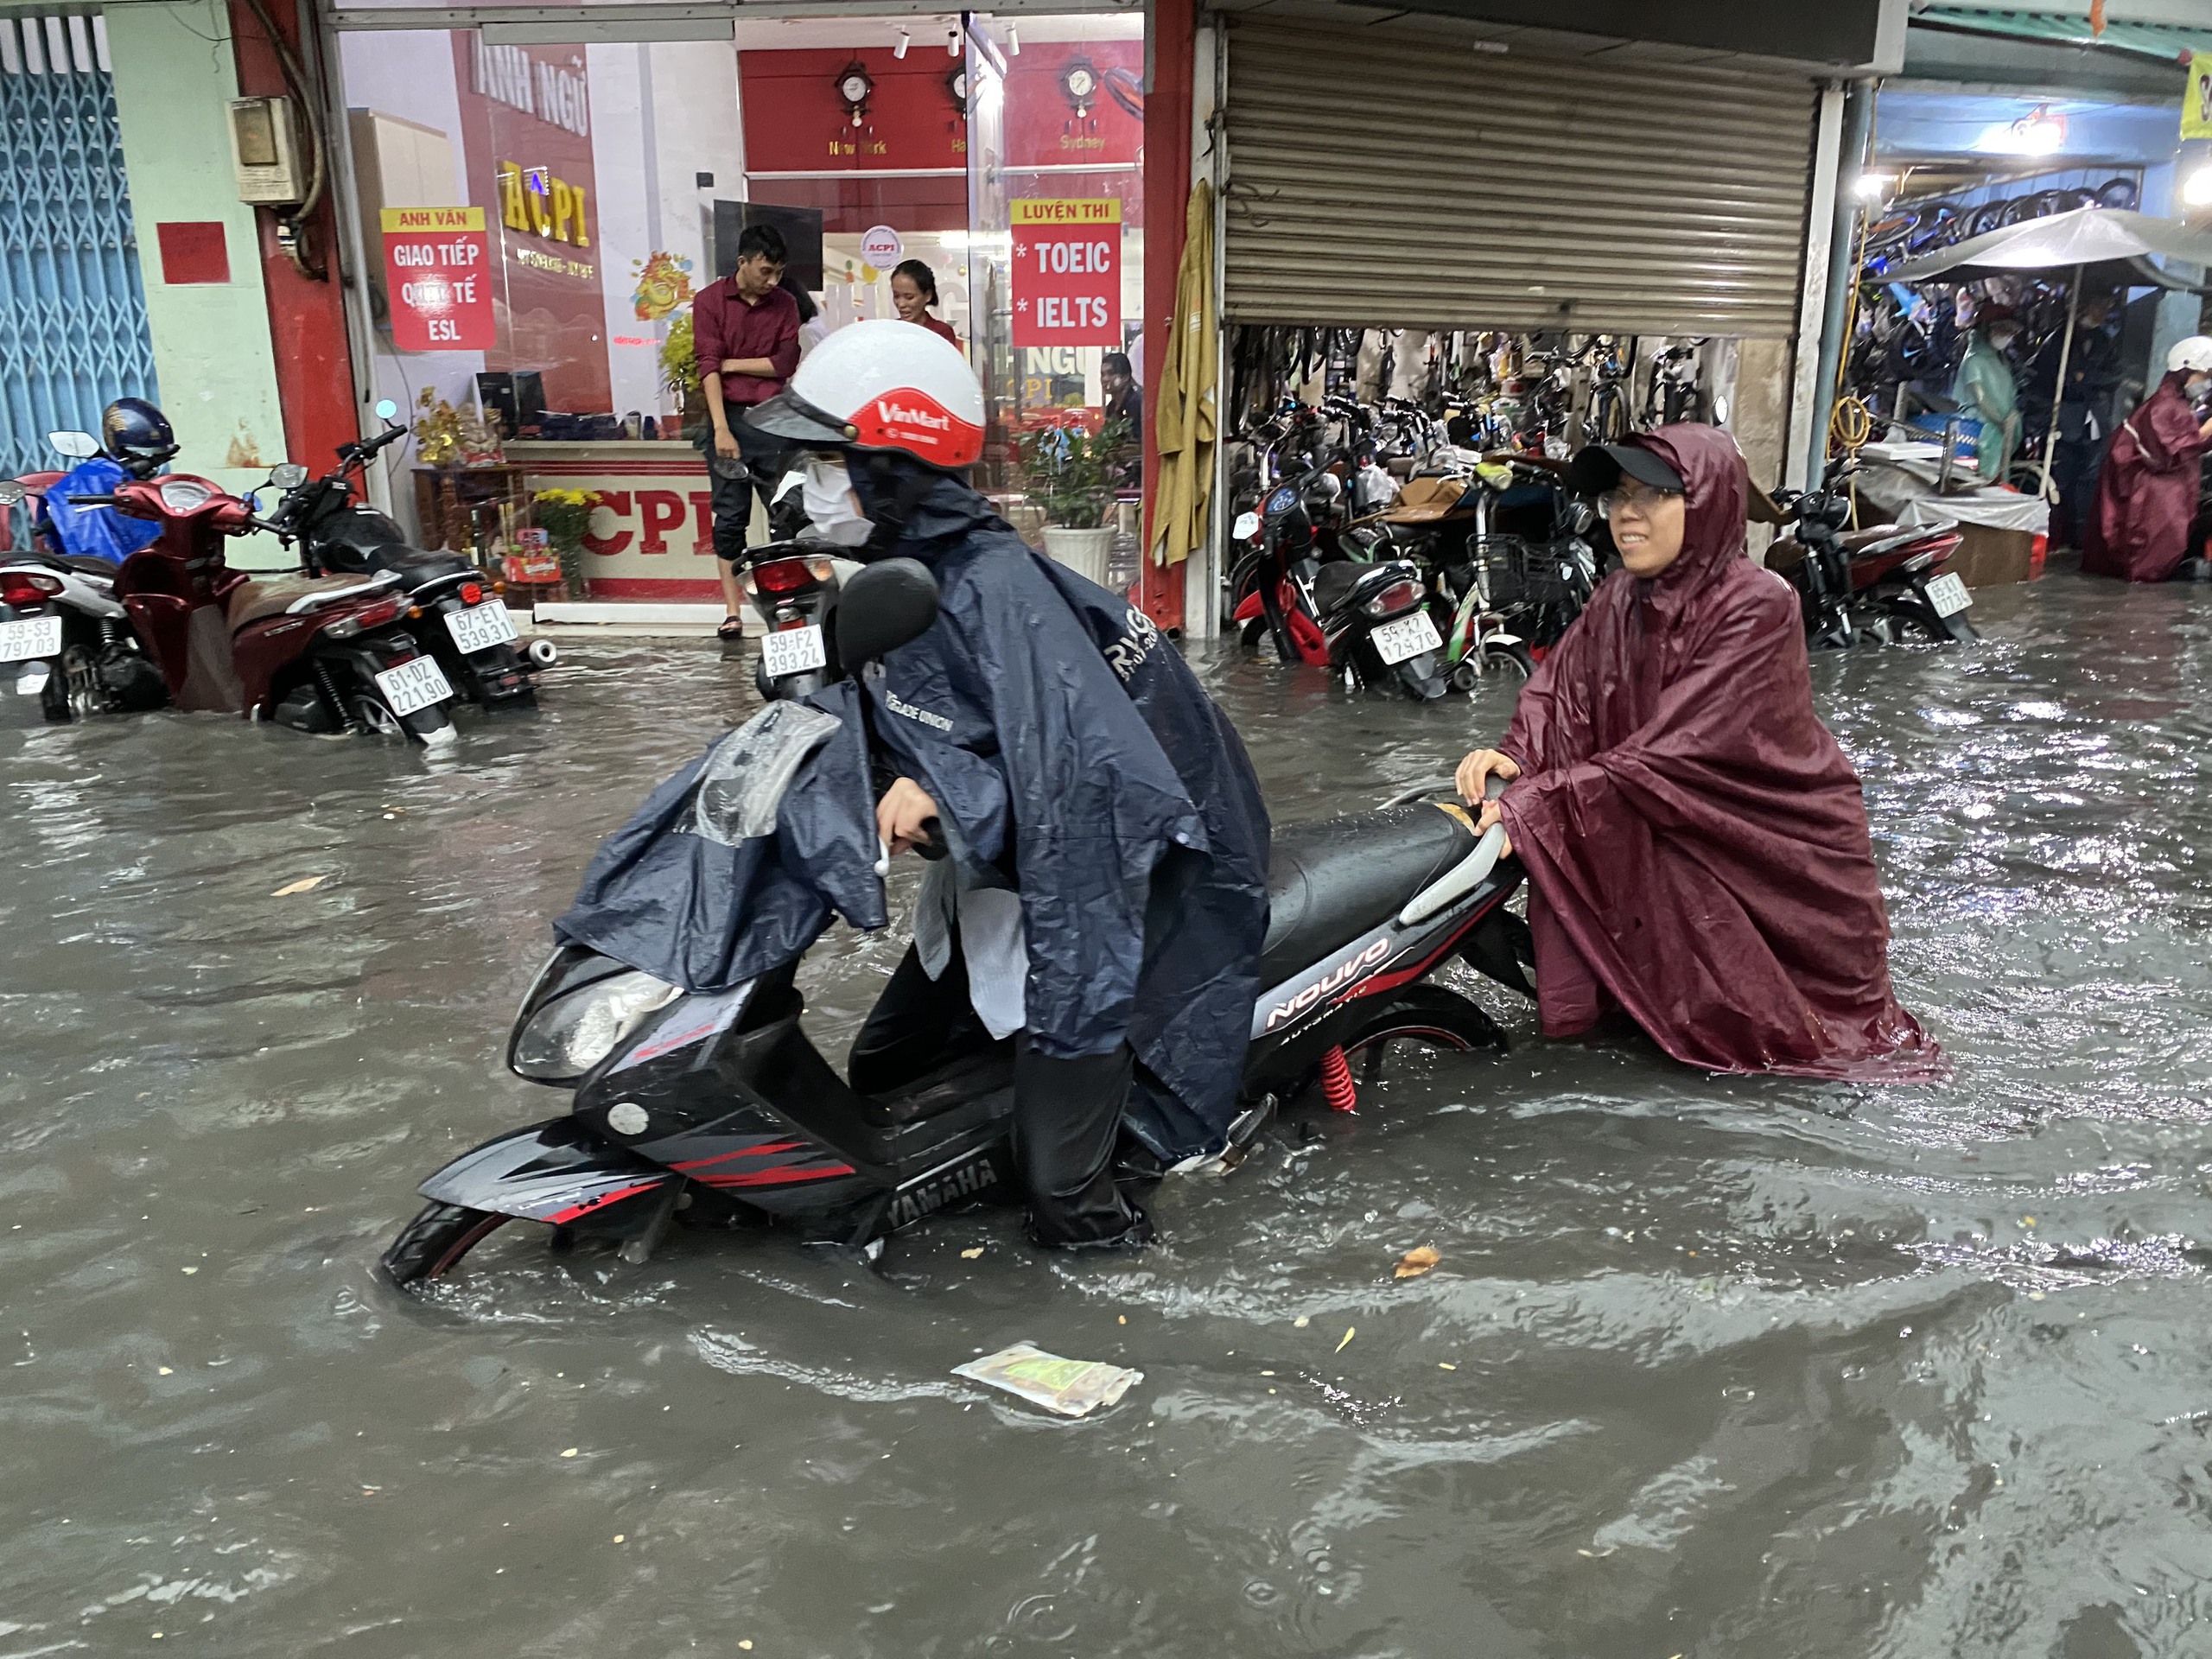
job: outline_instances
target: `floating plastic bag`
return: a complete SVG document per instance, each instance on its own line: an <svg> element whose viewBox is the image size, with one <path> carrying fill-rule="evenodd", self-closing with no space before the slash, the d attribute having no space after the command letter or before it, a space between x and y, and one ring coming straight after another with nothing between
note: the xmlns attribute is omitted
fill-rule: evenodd
<svg viewBox="0 0 2212 1659"><path fill-rule="evenodd" d="M774 833L779 805L801 763L841 724L836 717L796 702L775 702L724 738L715 748L699 773L694 827L705 838L726 845Z"/></svg>
<svg viewBox="0 0 2212 1659"><path fill-rule="evenodd" d="M1097 1407L1113 1405L1135 1384L1142 1380L1142 1372L1099 1362L1064 1358L1041 1351L1026 1341L954 1368L953 1373L1018 1395L1057 1414L1082 1418Z"/></svg>

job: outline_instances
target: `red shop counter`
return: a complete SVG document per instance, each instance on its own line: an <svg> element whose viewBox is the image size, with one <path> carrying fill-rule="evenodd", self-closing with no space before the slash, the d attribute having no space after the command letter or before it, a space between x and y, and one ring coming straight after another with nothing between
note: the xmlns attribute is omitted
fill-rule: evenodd
<svg viewBox="0 0 2212 1659"><path fill-rule="evenodd" d="M608 442L512 442L505 446L506 461L521 468L524 493L555 487L590 490L602 497L585 538L588 594L594 600L721 600L721 592L712 552L709 479L702 455L688 443L673 441Z"/></svg>

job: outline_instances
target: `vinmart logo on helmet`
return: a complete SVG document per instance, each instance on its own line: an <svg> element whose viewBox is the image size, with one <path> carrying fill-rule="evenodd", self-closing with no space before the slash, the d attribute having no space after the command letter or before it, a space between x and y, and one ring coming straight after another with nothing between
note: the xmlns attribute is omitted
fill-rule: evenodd
<svg viewBox="0 0 2212 1659"><path fill-rule="evenodd" d="M953 467L969 466L981 457L982 433L978 427L955 416L935 399L916 389L904 388L874 397L854 417L860 443L866 447L901 448L938 466Z"/></svg>

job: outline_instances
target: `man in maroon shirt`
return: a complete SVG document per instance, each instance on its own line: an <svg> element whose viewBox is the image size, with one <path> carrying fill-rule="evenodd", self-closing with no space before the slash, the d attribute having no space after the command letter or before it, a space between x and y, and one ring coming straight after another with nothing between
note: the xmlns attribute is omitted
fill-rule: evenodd
<svg viewBox="0 0 2212 1659"><path fill-rule="evenodd" d="M744 556L754 496L765 505L787 461L787 448L733 417L731 404L740 412L780 392L799 362L798 309L790 293L779 287L787 256L783 238L773 227L756 225L742 232L736 271L702 289L694 301L694 345L711 429L707 460L712 477L713 540L727 607L719 636L732 640L741 634L742 596L734 569Z"/></svg>

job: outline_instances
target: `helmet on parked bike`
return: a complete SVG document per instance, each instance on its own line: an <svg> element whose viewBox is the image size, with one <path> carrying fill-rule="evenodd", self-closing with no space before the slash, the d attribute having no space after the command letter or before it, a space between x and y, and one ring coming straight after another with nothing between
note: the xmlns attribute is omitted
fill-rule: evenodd
<svg viewBox="0 0 2212 1659"><path fill-rule="evenodd" d="M170 425L160 410L147 400L126 397L111 403L103 413L101 429L105 451L135 477L146 478L177 454L179 448Z"/></svg>
<svg viewBox="0 0 2212 1659"><path fill-rule="evenodd" d="M2212 337L2193 335L2179 340L2171 348L2167 361L2168 371L2185 370L2191 373L2212 373Z"/></svg>
<svg viewBox="0 0 2212 1659"><path fill-rule="evenodd" d="M786 389L745 414L747 426L806 447L903 455L943 472L965 468L981 460L985 404L981 383L957 348L929 329L884 318L857 322L835 331L807 356Z"/></svg>

